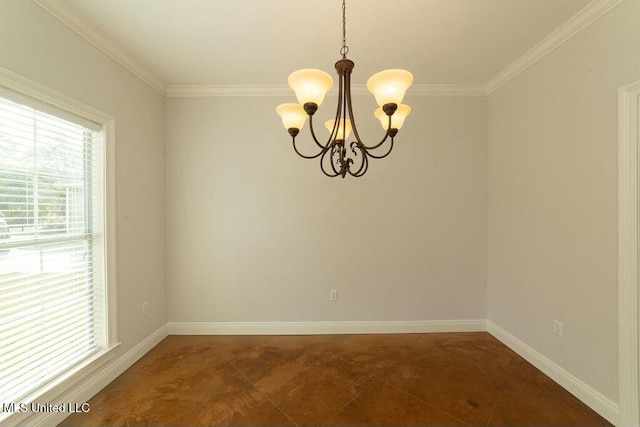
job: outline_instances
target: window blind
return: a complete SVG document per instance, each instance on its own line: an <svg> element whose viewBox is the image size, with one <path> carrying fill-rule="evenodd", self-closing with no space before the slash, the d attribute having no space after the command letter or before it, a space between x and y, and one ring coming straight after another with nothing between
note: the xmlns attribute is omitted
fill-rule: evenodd
<svg viewBox="0 0 640 427"><path fill-rule="evenodd" d="M80 120L70 121L67 113L56 115L53 107L44 112L20 102L20 97L7 97L3 91L0 95L0 380L0 403L17 403L66 373L100 350L105 347L105 291L103 258L103 151L101 134L97 125L87 126Z"/></svg>

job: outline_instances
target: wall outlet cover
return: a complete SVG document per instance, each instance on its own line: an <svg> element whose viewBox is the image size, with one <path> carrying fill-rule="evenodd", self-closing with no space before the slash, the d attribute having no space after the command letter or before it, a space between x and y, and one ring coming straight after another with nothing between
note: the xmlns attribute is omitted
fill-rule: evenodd
<svg viewBox="0 0 640 427"><path fill-rule="evenodd" d="M553 331L555 335L562 337L563 335L563 323L560 321L556 319L554 319L553 322Z"/></svg>

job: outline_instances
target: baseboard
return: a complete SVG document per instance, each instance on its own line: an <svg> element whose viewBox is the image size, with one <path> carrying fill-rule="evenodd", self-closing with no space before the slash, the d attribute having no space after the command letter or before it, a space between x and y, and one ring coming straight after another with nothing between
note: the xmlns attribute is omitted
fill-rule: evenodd
<svg viewBox="0 0 640 427"><path fill-rule="evenodd" d="M57 397L52 404L69 403L81 403L86 402L121 374L154 347L167 336L167 325L163 326L150 335L137 345L121 356L94 374L89 376ZM70 414L66 413L37 413L23 421L20 425L37 426L47 426L56 425L65 419Z"/></svg>
<svg viewBox="0 0 640 427"><path fill-rule="evenodd" d="M619 410L618 404L614 402L540 353L519 339L490 321L487 321L487 329L489 333L499 340L560 385L596 412L613 424L617 425Z"/></svg>
<svg viewBox="0 0 640 427"><path fill-rule="evenodd" d="M325 322L171 322L167 323L169 335L304 335L327 334L372 334L395 333L423 333L446 332L475 332L486 331L486 320L453 320L431 321L347 321Z"/></svg>

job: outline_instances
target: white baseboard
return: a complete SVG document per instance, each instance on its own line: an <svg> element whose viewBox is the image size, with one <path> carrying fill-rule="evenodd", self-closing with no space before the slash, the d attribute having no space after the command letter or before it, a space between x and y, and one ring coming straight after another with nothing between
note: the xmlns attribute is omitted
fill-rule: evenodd
<svg viewBox="0 0 640 427"><path fill-rule="evenodd" d="M127 352L94 374L87 377L68 390L58 396L52 404L71 403L81 403L86 402L121 374L154 347L167 336L167 326L164 325ZM35 426L47 426L56 425L64 420L70 414L66 413L36 413L22 422L21 425Z"/></svg>
<svg viewBox="0 0 640 427"><path fill-rule="evenodd" d="M453 320L431 321L347 321L325 322L171 322L167 323L169 335L302 335L325 334L370 334L393 333L423 333L446 332L475 332L486 331L486 320Z"/></svg>
<svg viewBox="0 0 640 427"><path fill-rule="evenodd" d="M488 332L556 382L596 412L613 424L617 425L619 410L618 404L614 402L537 351L519 339L490 321L487 321L487 328Z"/></svg>

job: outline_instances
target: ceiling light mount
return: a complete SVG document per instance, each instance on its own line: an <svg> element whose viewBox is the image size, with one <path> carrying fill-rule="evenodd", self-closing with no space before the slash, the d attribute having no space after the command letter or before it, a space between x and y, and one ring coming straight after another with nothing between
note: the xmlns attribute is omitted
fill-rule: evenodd
<svg viewBox="0 0 640 427"><path fill-rule="evenodd" d="M289 86L295 91L298 103L280 104L276 110L292 139L294 149L297 154L306 159L320 158L321 171L327 176L333 177L350 175L356 177L363 176L368 169L369 158L381 159L388 156L393 148L394 139L412 108L402 103L406 91L413 82L413 76L409 71L397 69L387 70L374 74L367 82L367 89L373 93L379 106L374 115L380 122L385 132L383 139L377 144L370 146L365 145L359 136L354 117L351 96L351 74L355 64L345 57L350 50L346 44L346 6L344 0L342 4L343 22L343 37L340 52L343 58L336 62L335 68L339 78L338 97L335 119L326 122L325 127L331 132L327 142L323 144L317 139L313 126L313 117L333 84L333 80L330 75L323 71L314 69L303 69L293 72L288 79ZM303 155L296 146L296 138L308 116L311 136L320 151L313 155ZM355 138L349 145L348 151L345 144L352 131ZM374 151L383 146L388 149L382 154L374 154Z"/></svg>

